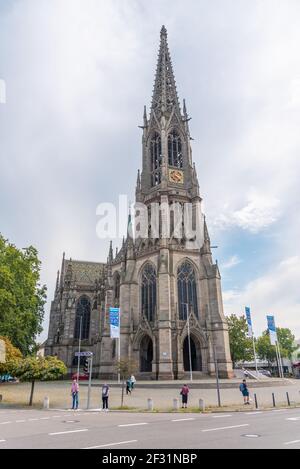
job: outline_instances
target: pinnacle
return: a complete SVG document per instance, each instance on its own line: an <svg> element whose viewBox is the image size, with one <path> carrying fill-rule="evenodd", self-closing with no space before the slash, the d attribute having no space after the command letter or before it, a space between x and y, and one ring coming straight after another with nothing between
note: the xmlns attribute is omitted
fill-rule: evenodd
<svg viewBox="0 0 300 469"><path fill-rule="evenodd" d="M163 25L161 29L161 33L160 31L161 36L167 36L167 30L165 26Z"/></svg>

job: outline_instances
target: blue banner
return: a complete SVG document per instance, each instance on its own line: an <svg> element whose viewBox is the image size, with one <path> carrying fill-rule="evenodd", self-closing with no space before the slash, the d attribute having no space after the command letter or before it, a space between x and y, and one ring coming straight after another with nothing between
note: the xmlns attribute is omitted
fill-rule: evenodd
<svg viewBox="0 0 300 469"><path fill-rule="evenodd" d="M113 338L120 338L120 308L114 308L110 307L109 311L110 315L110 337Z"/></svg>
<svg viewBox="0 0 300 469"><path fill-rule="evenodd" d="M249 307L245 307L246 321L247 319L248 329L248 336L252 338L253 336L253 330L252 325L251 312Z"/></svg>
<svg viewBox="0 0 300 469"><path fill-rule="evenodd" d="M277 334L276 329L275 320L274 316L267 316L267 321L270 338L271 345L276 345L277 339Z"/></svg>

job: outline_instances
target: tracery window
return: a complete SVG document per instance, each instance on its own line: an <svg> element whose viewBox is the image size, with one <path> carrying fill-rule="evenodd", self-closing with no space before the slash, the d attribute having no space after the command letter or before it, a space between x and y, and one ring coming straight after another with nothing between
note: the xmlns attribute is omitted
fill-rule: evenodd
<svg viewBox="0 0 300 469"><path fill-rule="evenodd" d="M153 321L155 316L156 308L156 298L157 294L156 289L156 271L154 267L150 264L146 264L143 270L141 280L141 295L142 311L145 316L149 321Z"/></svg>
<svg viewBox="0 0 300 469"><path fill-rule="evenodd" d="M198 316L198 310L197 291L196 278L194 269L191 264L187 260L180 265L178 269L177 274L178 299L179 315L179 320L186 320L188 312L193 311L197 318Z"/></svg>
<svg viewBox="0 0 300 469"><path fill-rule="evenodd" d="M155 132L152 137L150 143L151 170L151 186L154 187L160 184L161 182L161 176L162 156L162 152L161 139L160 135L156 132Z"/></svg>
<svg viewBox="0 0 300 469"><path fill-rule="evenodd" d="M174 130L169 134L168 139L168 156L169 166L172 166L178 168L183 168L183 164L182 145L181 139L177 131L175 130Z"/></svg>
<svg viewBox="0 0 300 469"><path fill-rule="evenodd" d="M120 274L118 272L115 274L114 285L114 298L116 302L119 302L120 296Z"/></svg>
<svg viewBox="0 0 300 469"><path fill-rule="evenodd" d="M85 340L89 338L90 322L91 307L90 300L86 296L82 296L78 301L76 309L75 329L74 338L79 340L80 334L80 321L81 323L81 339Z"/></svg>

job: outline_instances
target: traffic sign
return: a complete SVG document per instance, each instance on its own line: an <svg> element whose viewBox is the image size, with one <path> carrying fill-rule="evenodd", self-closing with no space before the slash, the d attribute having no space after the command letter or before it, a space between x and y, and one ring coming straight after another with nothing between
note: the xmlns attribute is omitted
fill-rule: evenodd
<svg viewBox="0 0 300 469"><path fill-rule="evenodd" d="M93 356L93 352L87 351L83 351L85 352L75 352L75 356L78 357L89 357Z"/></svg>

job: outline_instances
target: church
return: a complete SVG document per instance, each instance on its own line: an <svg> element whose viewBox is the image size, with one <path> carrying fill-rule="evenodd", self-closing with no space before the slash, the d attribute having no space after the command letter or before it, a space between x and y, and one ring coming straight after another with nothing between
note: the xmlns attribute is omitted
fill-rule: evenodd
<svg viewBox="0 0 300 469"><path fill-rule="evenodd" d="M129 216L129 226L134 225L134 236L129 229L120 250L114 252L111 241L106 263L87 262L63 258L61 269L58 273L54 298L51 304L49 331L45 349L45 355L56 355L67 364L69 374L77 371L78 344L81 333L81 350L93 352L93 376L105 379L116 379L115 363L118 357L118 345L110 336L109 307L120 307L121 325L120 358L128 358L136 363L138 379L167 380L188 378L191 369L195 378L215 374L217 364L219 376L223 378L233 377L227 322L223 310L220 272L217 263L213 262L209 235L205 218L201 212L201 199L196 168L193 162L188 116L185 100L181 111L168 44L166 29L163 25L160 34L160 43L153 95L149 115L145 107L142 127L142 171L138 171L136 189L136 208L134 214Z"/></svg>

